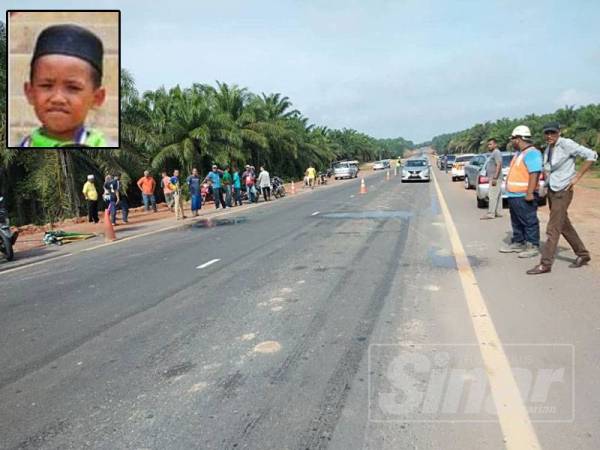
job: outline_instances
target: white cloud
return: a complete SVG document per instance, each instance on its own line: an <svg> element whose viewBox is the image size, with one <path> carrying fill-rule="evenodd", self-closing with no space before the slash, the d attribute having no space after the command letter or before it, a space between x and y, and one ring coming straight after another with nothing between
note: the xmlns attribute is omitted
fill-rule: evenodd
<svg viewBox="0 0 600 450"><path fill-rule="evenodd" d="M600 93L592 93L572 88L570 88L561 92L555 100L555 104L560 107L567 105L572 106L579 106L594 103L600 102Z"/></svg>

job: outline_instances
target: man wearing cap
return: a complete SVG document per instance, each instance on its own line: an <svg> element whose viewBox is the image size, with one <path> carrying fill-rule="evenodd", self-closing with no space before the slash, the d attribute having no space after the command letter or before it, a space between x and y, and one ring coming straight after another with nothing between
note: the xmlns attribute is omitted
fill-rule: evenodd
<svg viewBox="0 0 600 450"><path fill-rule="evenodd" d="M74 25L55 25L44 29L37 39L30 67L29 81L25 83L24 90L28 101L32 106L41 125L21 141L20 147L41 147L45 148L66 147L106 147L106 142L101 132L85 127L85 121L89 111L102 105L107 94L102 84L103 58L103 45L100 39L87 29Z"/></svg>
<svg viewBox="0 0 600 450"><path fill-rule="evenodd" d="M99 222L98 211L98 194L94 182L94 175L88 175L87 180L83 187L82 192L87 203L88 207L88 218L89 222L97 223Z"/></svg>
<svg viewBox="0 0 600 450"><path fill-rule="evenodd" d="M578 144L572 140L560 136L560 125L556 122L550 122L545 125L543 129L547 146L544 153L544 169L547 175L548 185L548 199L550 210L550 215L546 231L547 239L542 248L540 263L526 272L532 275L541 274L550 272L554 260L559 239L562 234L572 248L577 257L569 267L578 268L590 262L590 254L581 240L568 217L568 208L573 198L573 188L599 157L596 152ZM575 170L575 163L577 156L585 159L579 171Z"/></svg>
<svg viewBox="0 0 600 450"><path fill-rule="evenodd" d="M542 170L542 153L532 145L531 132L527 126L521 125L512 130L511 143L516 152L511 162L506 181L506 187L513 234L510 245L499 248L501 253L517 253L520 258L536 257L539 253L539 244L540 236L537 212L538 204L536 194L539 176Z"/></svg>

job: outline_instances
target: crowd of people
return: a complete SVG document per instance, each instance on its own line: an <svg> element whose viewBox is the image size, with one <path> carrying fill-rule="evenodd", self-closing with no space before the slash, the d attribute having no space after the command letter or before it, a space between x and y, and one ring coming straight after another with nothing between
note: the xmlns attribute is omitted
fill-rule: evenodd
<svg viewBox="0 0 600 450"><path fill-rule="evenodd" d="M166 170L161 173L159 186L149 170L145 170L143 176L135 183L141 194L144 210L157 212L157 192L162 192L165 203L171 212L174 212L177 221L186 218L184 210L184 195L189 194L191 215L196 216L207 201L214 201L215 207L224 209L242 205L244 201L251 203L257 203L261 195L265 201L272 201L272 187L276 187L275 182L283 182L277 177L273 180L264 166L260 166L258 174L254 166L246 165L242 172L235 166L226 165L222 169L215 163L205 177L201 177L197 168L193 168L186 178L176 169L169 175ZM128 223L129 201L126 190L121 181L121 174L106 175L102 188L102 199L105 203L109 213L110 220L113 225L117 225L117 211L121 210L122 223ZM98 206L99 196L96 188L94 175L88 175L82 191L87 204L88 222L99 223ZM311 164L307 172L312 174L317 173ZM314 186L314 176L310 186Z"/></svg>

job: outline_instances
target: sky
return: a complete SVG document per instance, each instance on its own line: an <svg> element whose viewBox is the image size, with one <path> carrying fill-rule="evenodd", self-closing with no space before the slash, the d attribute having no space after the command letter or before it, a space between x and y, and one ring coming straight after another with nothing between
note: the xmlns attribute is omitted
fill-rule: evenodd
<svg viewBox="0 0 600 450"><path fill-rule="evenodd" d="M295 0L235 0L146 2L137 0L119 1L90 1L90 7L101 9L122 9L122 66L132 73L139 91L220 81L245 87L256 93L282 93L314 124L337 128L352 128L378 138L400 136L420 143L442 133L462 130L480 122L551 112L566 105L578 106L600 102L600 2L596 0L530 0L526 2L513 0L464 1L440 0L329 0L325 1ZM3 4L12 9L50 8L48 1L4 0ZM82 7L82 1L52 1L53 8L76 9Z"/></svg>

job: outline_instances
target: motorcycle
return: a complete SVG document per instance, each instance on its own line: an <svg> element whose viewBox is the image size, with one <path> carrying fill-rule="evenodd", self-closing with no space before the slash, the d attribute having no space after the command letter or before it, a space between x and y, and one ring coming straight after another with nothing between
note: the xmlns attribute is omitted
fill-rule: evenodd
<svg viewBox="0 0 600 450"><path fill-rule="evenodd" d="M285 188L282 179L276 176L272 178L272 192L274 197L276 198L280 198L285 196L286 194Z"/></svg>
<svg viewBox="0 0 600 450"><path fill-rule="evenodd" d="M327 184L328 179L327 181L328 176L326 172L319 172L318 175L318 181L320 185L323 185Z"/></svg>
<svg viewBox="0 0 600 450"><path fill-rule="evenodd" d="M16 241L18 236L18 232L11 230L7 212L4 206L4 197L0 197L0 250L5 256L8 261L10 261L14 258L14 254L13 247Z"/></svg>

